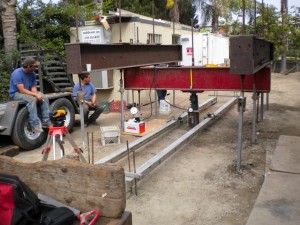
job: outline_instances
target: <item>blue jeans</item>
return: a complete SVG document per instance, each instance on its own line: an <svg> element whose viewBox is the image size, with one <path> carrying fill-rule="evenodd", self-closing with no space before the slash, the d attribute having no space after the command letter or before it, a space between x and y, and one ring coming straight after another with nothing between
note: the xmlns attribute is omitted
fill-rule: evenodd
<svg viewBox="0 0 300 225"><path fill-rule="evenodd" d="M85 123L87 124L95 122L96 120L100 115L103 112L104 108L97 104L93 107L89 107L85 104L83 104L84 120ZM94 111L90 117L88 117L90 111Z"/></svg>
<svg viewBox="0 0 300 225"><path fill-rule="evenodd" d="M38 127L40 123L39 121L38 112L38 107L36 106L39 106L41 110L42 119L42 123L48 123L50 122L50 118L49 101L40 91L39 94L43 96L44 101L38 102L37 102L36 98L30 95L19 93L21 92L16 92L13 99L16 100L22 100L26 102L26 106L29 113L29 121L30 125L35 126L33 127Z"/></svg>

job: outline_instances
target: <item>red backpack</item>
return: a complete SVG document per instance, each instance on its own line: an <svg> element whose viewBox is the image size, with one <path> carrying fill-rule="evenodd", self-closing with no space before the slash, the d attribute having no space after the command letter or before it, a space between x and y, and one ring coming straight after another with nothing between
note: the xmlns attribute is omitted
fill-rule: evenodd
<svg viewBox="0 0 300 225"><path fill-rule="evenodd" d="M39 220L41 213L40 203L38 198L36 194L24 183L16 176L5 174L0 174L0 225L28 225L37 224Z"/></svg>

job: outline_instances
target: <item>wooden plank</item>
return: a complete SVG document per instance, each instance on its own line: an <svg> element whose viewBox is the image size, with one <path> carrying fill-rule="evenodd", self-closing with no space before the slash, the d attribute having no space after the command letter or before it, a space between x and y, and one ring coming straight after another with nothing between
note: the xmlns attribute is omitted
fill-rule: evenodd
<svg viewBox="0 0 300 225"><path fill-rule="evenodd" d="M267 175L264 182L254 206L247 221L246 225L296 225L300 224L300 174L293 174L277 172L271 172L271 174Z"/></svg>
<svg viewBox="0 0 300 225"><path fill-rule="evenodd" d="M0 172L10 174L16 175L30 187L34 192L44 194L83 212L87 212L96 209L101 213L101 216L116 218L120 217L125 209L126 201L124 170L121 166L110 164L104 164L94 165L80 162L75 160L64 158L53 161L47 161L32 163L24 163L6 156L0 156Z"/></svg>
<svg viewBox="0 0 300 225"><path fill-rule="evenodd" d="M291 136L281 135L279 138L278 142L275 149L270 168L272 170L282 172L296 173L300 174L300 162L300 137L296 136Z"/></svg>

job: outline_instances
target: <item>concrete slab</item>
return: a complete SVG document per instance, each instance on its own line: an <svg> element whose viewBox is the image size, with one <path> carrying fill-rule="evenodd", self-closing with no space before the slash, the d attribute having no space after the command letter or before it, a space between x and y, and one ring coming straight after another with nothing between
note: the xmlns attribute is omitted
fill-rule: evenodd
<svg viewBox="0 0 300 225"><path fill-rule="evenodd" d="M300 137L296 136L289 136L281 135L279 138L270 167L271 170L282 172L295 173L300 173Z"/></svg>
<svg viewBox="0 0 300 225"><path fill-rule="evenodd" d="M246 224L247 225L300 225L300 175L296 174L283 173L277 172L271 172L265 179L264 183L251 213Z"/></svg>

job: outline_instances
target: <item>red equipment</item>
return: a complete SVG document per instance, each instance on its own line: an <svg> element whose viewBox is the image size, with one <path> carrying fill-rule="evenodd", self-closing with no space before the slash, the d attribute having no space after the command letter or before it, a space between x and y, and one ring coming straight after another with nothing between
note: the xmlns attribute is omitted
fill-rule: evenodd
<svg viewBox="0 0 300 225"><path fill-rule="evenodd" d="M77 215L77 219L80 220L80 225L93 225L95 223L99 216L99 212L96 210L92 210L92 211L85 213L84 213Z"/></svg>

